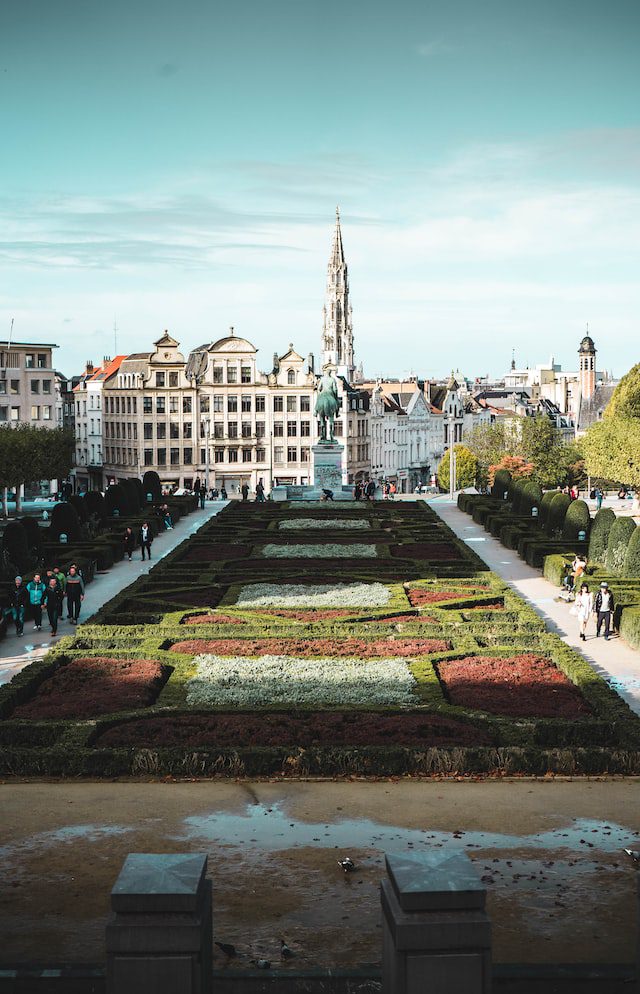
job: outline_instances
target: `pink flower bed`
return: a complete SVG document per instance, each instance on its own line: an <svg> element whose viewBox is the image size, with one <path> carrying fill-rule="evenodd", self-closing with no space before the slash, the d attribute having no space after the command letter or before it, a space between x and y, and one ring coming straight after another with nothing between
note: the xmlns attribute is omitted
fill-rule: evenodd
<svg viewBox="0 0 640 994"><path fill-rule="evenodd" d="M18 718L43 719L86 718L149 706L153 703L165 680L165 674L161 663L151 660L128 660L100 657L90 658L75 658L65 664L39 686L33 698L15 709L12 716Z"/></svg>
<svg viewBox="0 0 640 994"><path fill-rule="evenodd" d="M512 717L545 717L573 719L591 714L591 710L578 689L548 658L533 654L521 654L505 658L482 656L442 661L435 666L451 704Z"/></svg>
<svg viewBox="0 0 640 994"><path fill-rule="evenodd" d="M429 590L422 588L413 588L408 591L407 595L411 605L414 607L418 607L424 604L432 604L460 598L467 596L464 591L439 591Z"/></svg>
<svg viewBox="0 0 640 994"><path fill-rule="evenodd" d="M183 619L182 624L200 625L205 624L236 624L240 625L245 624L244 619L234 616L216 613L205 614L189 615Z"/></svg>
<svg viewBox="0 0 640 994"><path fill-rule="evenodd" d="M190 655L209 654L220 656L287 655L298 657L320 656L336 657L375 658L387 655L400 656L414 656L434 652L446 651L451 647L448 641L441 639L410 638L387 640L367 640L347 637L340 639L306 639L298 638L185 640L172 644L171 651Z"/></svg>

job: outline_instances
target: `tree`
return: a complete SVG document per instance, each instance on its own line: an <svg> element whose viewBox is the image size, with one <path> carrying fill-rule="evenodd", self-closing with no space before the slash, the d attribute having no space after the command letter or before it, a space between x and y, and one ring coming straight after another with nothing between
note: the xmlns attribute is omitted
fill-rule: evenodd
<svg viewBox="0 0 640 994"><path fill-rule="evenodd" d="M22 573L29 567L30 558L26 532L22 524L16 520L6 524L2 539L2 556L3 572L7 575Z"/></svg>
<svg viewBox="0 0 640 994"><path fill-rule="evenodd" d="M640 418L640 362L631 368L622 378L616 387L604 413L605 418L628 419Z"/></svg>
<svg viewBox="0 0 640 994"><path fill-rule="evenodd" d="M572 482L580 470L581 455L575 445L566 443L561 432L548 417L542 415L532 418L515 416L502 418L491 425L479 426L466 436L465 441L470 450L475 454L479 462L479 478L482 482L490 477L491 467L503 466L511 472L512 476L531 475L544 488ZM520 474L514 473L507 462L507 458L518 459L524 471L526 463L534 467L529 475L527 470Z"/></svg>
<svg viewBox="0 0 640 994"><path fill-rule="evenodd" d="M463 489L474 485L477 477L478 461L472 452L465 446L457 443L454 447L455 453L455 468L456 474L455 489ZM450 486L450 452L448 448L440 462L437 472L437 477L441 488L447 490Z"/></svg>
<svg viewBox="0 0 640 994"><path fill-rule="evenodd" d="M604 418L590 427L581 442L589 475L628 484L636 488L640 488L640 419L613 417Z"/></svg>
<svg viewBox="0 0 640 994"><path fill-rule="evenodd" d="M502 471L506 471L512 479L524 478L530 478L534 470L534 465L521 457L513 456L505 456L496 464L489 466L488 476L491 486L496 477L496 474Z"/></svg>
<svg viewBox="0 0 640 994"><path fill-rule="evenodd" d="M0 487L4 488L4 513L7 514L6 492L7 488L16 488L16 512L21 512L20 489L22 485L41 480L63 479L67 476L73 464L75 442L72 431L65 429L54 429L38 428L27 424L19 423L13 427L6 425L0 426Z"/></svg>

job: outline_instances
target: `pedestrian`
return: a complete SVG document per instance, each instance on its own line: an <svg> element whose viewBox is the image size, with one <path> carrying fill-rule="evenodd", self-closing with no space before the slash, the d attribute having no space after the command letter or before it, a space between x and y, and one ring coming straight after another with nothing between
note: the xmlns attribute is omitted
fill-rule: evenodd
<svg viewBox="0 0 640 994"><path fill-rule="evenodd" d="M210 495L210 499L213 501L217 501L219 497L219 493L218 489L214 487L214 488L211 489Z"/></svg>
<svg viewBox="0 0 640 994"><path fill-rule="evenodd" d="M64 572L57 564L53 568L53 575L57 578L59 586L59 612L61 618L64 614L64 601L66 582L66 577Z"/></svg>
<svg viewBox="0 0 640 994"><path fill-rule="evenodd" d="M597 486L595 493L596 509L599 510L601 509L603 501L603 493L601 489Z"/></svg>
<svg viewBox="0 0 640 994"><path fill-rule="evenodd" d="M43 582L45 583L45 587L49 587L51 579L54 579L56 583L56 588L58 593L59 609L59 615L63 614L63 603L64 593L62 585L57 573L52 569L47 569L45 575Z"/></svg>
<svg viewBox="0 0 640 994"><path fill-rule="evenodd" d="M8 606L3 613L4 617L11 616L15 623L17 636L22 636L24 629L24 623L26 608L29 598L28 592L23 585L21 576L15 576L14 585L8 596Z"/></svg>
<svg viewBox="0 0 640 994"><path fill-rule="evenodd" d="M221 488L220 495L222 500L227 500L228 498L227 492L225 487L224 486Z"/></svg>
<svg viewBox="0 0 640 994"><path fill-rule="evenodd" d="M588 584L582 583L571 611L577 615L579 623L579 636L582 641L586 641L586 630L589 619L594 610L594 602L593 595L589 590Z"/></svg>
<svg viewBox="0 0 640 994"><path fill-rule="evenodd" d="M362 497L362 485L358 480L354 485L353 496L356 501L360 501Z"/></svg>
<svg viewBox="0 0 640 994"><path fill-rule="evenodd" d="M575 590L579 582L586 571L587 561L585 556L581 554L576 554L570 569L563 581L563 585L569 590Z"/></svg>
<svg viewBox="0 0 640 994"><path fill-rule="evenodd" d="M142 561L145 561L145 551L147 552L149 561L151 558L151 547L153 539L152 532L148 522L146 520L141 527L138 538L141 547Z"/></svg>
<svg viewBox="0 0 640 994"><path fill-rule="evenodd" d="M199 504L201 509L204 510L205 508L205 504L207 493L205 487L202 487L199 492Z"/></svg>
<svg viewBox="0 0 640 994"><path fill-rule="evenodd" d="M256 502L265 502L265 494L264 485L262 481L263 480L259 480L256 486Z"/></svg>
<svg viewBox="0 0 640 994"><path fill-rule="evenodd" d="M369 479L366 484L364 488L364 492L365 496L369 501L374 501L375 496L376 485L374 479ZM392 496L393 492L392 488L390 488L390 495Z"/></svg>
<svg viewBox="0 0 640 994"><path fill-rule="evenodd" d="M42 620L42 608L44 595L46 591L46 586L42 581L40 573L35 573L33 580L28 583L26 588L29 596L29 601L34 618L34 630L40 631Z"/></svg>
<svg viewBox="0 0 640 994"><path fill-rule="evenodd" d="M242 501L246 501L248 500L249 492L249 488L247 484L243 483L241 487Z"/></svg>
<svg viewBox="0 0 640 994"><path fill-rule="evenodd" d="M599 637L601 629L604 626L604 639L608 641L610 630L610 624L612 615L615 607L613 595L606 581L602 581L600 585L600 589L595 599L595 612L597 616L596 636Z"/></svg>
<svg viewBox="0 0 640 994"><path fill-rule="evenodd" d="M81 608L81 603L84 598L85 588L83 579L78 574L75 566L71 566L68 574L66 578L66 588L67 604L71 619L72 624L77 624Z"/></svg>
<svg viewBox="0 0 640 994"><path fill-rule="evenodd" d="M200 478L196 476L193 489L195 494L199 497L201 486Z"/></svg>
<svg viewBox="0 0 640 994"><path fill-rule="evenodd" d="M132 554L135 549L136 541L135 536L131 527L127 526L124 533L123 539L125 554L128 555L128 560L132 561Z"/></svg>
<svg viewBox="0 0 640 994"><path fill-rule="evenodd" d="M390 499L394 499L397 492L397 487L395 482L391 482L390 487L389 495ZM374 490L373 494L371 500L375 494L375 483L374 486Z"/></svg>
<svg viewBox="0 0 640 994"><path fill-rule="evenodd" d="M51 626L51 635L55 636L57 632L58 621L60 613L60 602L58 581L52 576L49 581L44 593L42 603L46 608L50 626Z"/></svg>

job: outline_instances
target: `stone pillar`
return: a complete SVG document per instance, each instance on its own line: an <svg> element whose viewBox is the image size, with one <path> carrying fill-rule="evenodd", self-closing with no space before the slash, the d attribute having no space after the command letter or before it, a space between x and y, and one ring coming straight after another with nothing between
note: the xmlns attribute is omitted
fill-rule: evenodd
<svg viewBox="0 0 640 994"><path fill-rule="evenodd" d="M111 894L112 913L106 928L107 960L107 994L210 994L212 987L212 883L206 879L207 856L203 854L134 854L128 855Z"/></svg>
<svg viewBox="0 0 640 994"><path fill-rule="evenodd" d="M491 987L491 922L484 908L486 893L466 855L460 852L421 852L386 855L388 878L381 881L381 899L383 915L383 994L489 994Z"/></svg>
<svg viewBox="0 0 640 994"><path fill-rule="evenodd" d="M341 443L320 442L312 447L313 469L313 484L314 488L328 489L336 492L342 489L342 463L344 447Z"/></svg>

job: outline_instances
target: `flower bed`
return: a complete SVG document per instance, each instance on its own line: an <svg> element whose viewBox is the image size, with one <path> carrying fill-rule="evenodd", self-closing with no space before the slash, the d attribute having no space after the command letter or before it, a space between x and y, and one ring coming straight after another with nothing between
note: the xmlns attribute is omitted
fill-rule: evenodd
<svg viewBox="0 0 640 994"><path fill-rule="evenodd" d="M356 529L361 530L368 529L371 527L369 522L361 519L321 518L293 518L283 520L278 523L278 530L352 530Z"/></svg>
<svg viewBox="0 0 640 994"><path fill-rule="evenodd" d="M356 615L360 612L343 609L321 609L315 610L311 609L307 610L283 609L270 609L259 612L267 616L280 617L303 622L312 622L337 619Z"/></svg>
<svg viewBox="0 0 640 994"><path fill-rule="evenodd" d="M196 656L196 675L187 682L187 704L193 707L232 706L243 708L262 708L275 705L304 706L383 705L396 706L417 704L412 691L416 682L405 659L362 660L353 658L334 658L314 659L272 655L256 658L240 656L231 658L212 655Z"/></svg>
<svg viewBox="0 0 640 994"><path fill-rule="evenodd" d="M305 714L278 713L254 715L246 714L185 715L142 719L112 727L100 736L94 744L98 748L117 747L177 747L194 748L211 747L292 746L304 748L316 745L418 745L425 748L443 746L488 744L489 738L485 731L454 719L432 714L390 715L360 712L312 712Z"/></svg>
<svg viewBox="0 0 640 994"><path fill-rule="evenodd" d="M216 561L225 561L243 559L247 558L250 554L251 550L249 546L217 543L213 543L208 545L197 545L187 552L181 559L182 562L205 563L210 563Z"/></svg>
<svg viewBox="0 0 640 994"><path fill-rule="evenodd" d="M237 616L215 613L205 614L188 615L182 620L182 624L188 625L218 624L233 624L242 625L246 623L245 620Z"/></svg>
<svg viewBox="0 0 640 994"><path fill-rule="evenodd" d="M433 617L422 614L403 614L392 616L383 616L375 618L367 618L363 623L367 624L390 623L409 623L436 624L437 620Z"/></svg>
<svg viewBox="0 0 640 994"><path fill-rule="evenodd" d="M488 657L469 657L462 659L442 661L435 666L449 700L453 704L513 717L548 717L572 719L588 716L591 710L578 689L548 658L532 654L523 654L506 658Z"/></svg>
<svg viewBox="0 0 640 994"><path fill-rule="evenodd" d="M413 588L408 590L407 595L411 606L418 607L424 604L433 604L450 600L455 600L470 596L463 591L440 591L428 590L421 588Z"/></svg>
<svg viewBox="0 0 640 994"><path fill-rule="evenodd" d="M434 652L442 652L450 649L452 644L442 639L402 638L370 640L348 637L339 639L304 638L235 639L185 640L174 643L171 647L172 651L189 655L206 653L218 656L254 656L269 655L307 657L332 655L341 658L351 656L366 659L387 656L391 650L401 656L416 656Z"/></svg>
<svg viewBox="0 0 640 994"><path fill-rule="evenodd" d="M236 602L238 606L254 607L336 607L343 606L372 608L385 606L390 601L390 590L381 583L287 584L256 583L242 587Z"/></svg>
<svg viewBox="0 0 640 994"><path fill-rule="evenodd" d="M460 551L454 545L446 543L413 542L399 545L393 545L390 547L391 555L397 558L427 560L435 562L444 561L458 560L462 558Z"/></svg>
<svg viewBox="0 0 640 994"><path fill-rule="evenodd" d="M16 708L12 717L34 719L88 718L115 712L146 707L153 703L165 681L167 673L159 662L151 660L128 660L97 657L73 659L58 669L51 678L42 683L31 700Z"/></svg>
<svg viewBox="0 0 640 994"><path fill-rule="evenodd" d="M309 558L313 559L324 558L342 558L347 559L374 558L378 555L376 545L359 543L343 544L333 543L311 544L294 544L286 545L270 543L262 548L261 555L268 558Z"/></svg>

